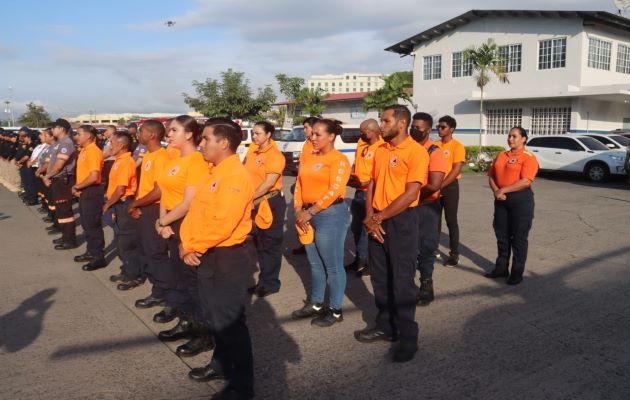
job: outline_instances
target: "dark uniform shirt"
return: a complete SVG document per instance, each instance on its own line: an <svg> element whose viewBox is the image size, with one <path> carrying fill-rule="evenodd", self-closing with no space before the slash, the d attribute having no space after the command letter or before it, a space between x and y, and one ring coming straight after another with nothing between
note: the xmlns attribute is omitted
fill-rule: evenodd
<svg viewBox="0 0 630 400"><path fill-rule="evenodd" d="M59 154L63 154L68 156L68 159L62 168L54 177L66 175L75 175L76 156L77 154L74 143L69 135L66 135L63 139L59 140L53 145L51 146L50 155L50 159L48 167L48 173L50 173L57 160Z"/></svg>

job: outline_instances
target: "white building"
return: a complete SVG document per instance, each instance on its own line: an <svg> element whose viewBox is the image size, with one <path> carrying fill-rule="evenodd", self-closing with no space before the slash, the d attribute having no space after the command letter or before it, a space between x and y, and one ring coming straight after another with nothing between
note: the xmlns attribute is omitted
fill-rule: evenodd
<svg viewBox="0 0 630 400"><path fill-rule="evenodd" d="M425 111L436 117L451 114L458 122L458 138L466 144L478 144L480 92L473 79L474 71L463 62L462 51L471 46L478 46L492 37L508 60L507 68L510 84L501 84L495 76L484 89L483 144L505 145L507 131L511 126L520 125L529 131L531 135L556 134L570 132L604 132L619 128L630 129L630 20L607 12L490 10L472 10L385 49L393 52L414 57L414 101L417 111Z"/></svg>
<svg viewBox="0 0 630 400"><path fill-rule="evenodd" d="M92 124L99 125L112 124L116 125L119 120L123 119L127 121L140 119L163 118L173 118L182 114L176 113L120 113L98 114L93 113L89 114L84 114L73 117L65 117L72 124ZM189 112L186 114L195 117L202 117L202 114L195 112Z"/></svg>
<svg viewBox="0 0 630 400"><path fill-rule="evenodd" d="M371 92L376 90L382 87L384 83L383 78L384 74L372 74L350 72L339 75L313 75L306 81L306 88L315 89L319 88L326 93L333 94L348 93Z"/></svg>

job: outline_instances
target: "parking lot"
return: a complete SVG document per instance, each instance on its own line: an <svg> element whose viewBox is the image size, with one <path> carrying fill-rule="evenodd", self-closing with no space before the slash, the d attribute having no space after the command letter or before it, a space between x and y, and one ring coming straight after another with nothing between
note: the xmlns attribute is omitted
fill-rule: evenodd
<svg viewBox="0 0 630 400"><path fill-rule="evenodd" d="M389 362L387 343L362 344L353 339L353 332L372 322L375 314L369 277L359 278L349 275L344 308L344 322L327 329L312 327L308 321L292 321L289 313L301 306L311 279L307 258L290 253L297 244L291 216L287 222L280 293L252 301L248 316L254 344L257 399L628 399L630 394L630 186L621 181L593 185L582 179L545 177L534 182L536 208L524 283L514 288L481 276L492 268L496 251L492 224L493 200L484 174L465 174L461 182L460 219L462 258L458 268L435 267L436 302L416 310L421 329L419 351L414 361L401 365ZM23 206L12 192L0 188L0 244L2 251L0 290L0 398L25 399L40 398L167 399L202 398L221 385L195 383L186 379L187 369L207 363L210 353L180 360L173 352L179 343L160 344L155 334L164 327L150 321L156 310L137 310L132 303L149 292L147 284L130 292L118 292L107 278L119 268L116 259L105 269L85 274L70 257L83 251L53 252L38 213ZM285 193L289 202L292 177L285 178ZM348 237L348 261L353 251Z"/></svg>

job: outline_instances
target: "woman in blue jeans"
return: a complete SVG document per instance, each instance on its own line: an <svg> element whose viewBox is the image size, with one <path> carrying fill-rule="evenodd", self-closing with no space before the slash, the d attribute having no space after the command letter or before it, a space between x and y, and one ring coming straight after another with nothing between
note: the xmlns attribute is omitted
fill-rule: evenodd
<svg viewBox="0 0 630 400"><path fill-rule="evenodd" d="M296 319L315 317L311 322L315 326L327 327L343 320L342 305L346 284L346 275L344 267L344 244L350 217L348 208L344 201L345 188L352 168L346 156L334 148L335 137L343 132L338 120L322 119L314 125L310 139L315 152L302 159L296 183L294 202L296 223L302 231L314 229L314 241L305 247L312 273L312 287L309 301L300 309L293 312L292 317ZM324 306L326 283L329 283L330 295L328 307Z"/></svg>

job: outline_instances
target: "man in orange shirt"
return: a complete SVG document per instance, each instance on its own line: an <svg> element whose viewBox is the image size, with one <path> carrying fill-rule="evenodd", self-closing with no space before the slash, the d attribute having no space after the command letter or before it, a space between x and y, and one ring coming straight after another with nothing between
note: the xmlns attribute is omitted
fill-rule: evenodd
<svg viewBox="0 0 630 400"><path fill-rule="evenodd" d="M408 133L408 128L411 121L411 114L405 106L396 105L385 108L381 118L381 131L384 142L376 151L373 170L366 197L366 218L364 222L370 238L368 246L371 277L378 314L376 318L376 327L355 332L355 338L361 342L400 340L394 349L393 358L394 362L405 362L411 360L417 351L418 325L415 320L417 290L414 282L418 252L418 215L417 208L421 187L426 184L429 159L426 149L413 140Z"/></svg>
<svg viewBox="0 0 630 400"><path fill-rule="evenodd" d="M353 171L348 182L348 186L355 188L355 195L352 201L350 209L352 217L351 228L354 238L356 253L356 257L353 263L345 269L355 269L358 276L365 275L369 275L367 260L368 258L368 238L363 221L365 217L365 195L369 183L374 162L374 155L376 150L383 142L380 136L380 129L377 121L372 118L362 122L360 126L361 135L356 150Z"/></svg>
<svg viewBox="0 0 630 400"><path fill-rule="evenodd" d="M213 118L206 122L200 146L205 160L214 166L198 188L180 230L181 241L180 254L186 264L198 268L198 287L204 319L214 336L216 344L212 361L205 367L192 369L189 375L193 380L206 381L225 376L230 380L224 390L213 398L222 399L253 399L253 359L250 335L245 320L245 306L248 302L247 289L253 281L255 262L252 256L252 242L250 235L252 228L252 203L255 190L248 171L241 163L236 152L241 141L241 129L236 123L224 118Z"/></svg>
<svg viewBox="0 0 630 400"><path fill-rule="evenodd" d="M147 297L136 301L134 305L138 308L150 308L164 303L169 284L172 280L167 241L160 236L154 228L154 223L159 217L159 203L161 195L160 189L156 182L158 174L163 173L166 165L170 159L168 151L160 145L165 133L165 128L161 122L154 120L148 120L143 123L138 132L137 137L141 145L146 146L147 151L142 158L140 169L142 171L135 200L128 207L128 212L131 217L137 220L138 245L145 269L142 273L143 278L147 277L152 284L151 294Z"/></svg>
<svg viewBox="0 0 630 400"><path fill-rule="evenodd" d="M439 222L441 209L439 199L440 188L447 170L447 160L442 150L430 140L429 136L432 130L433 122L431 115L423 112L415 113L412 119L411 136L426 149L430 157L429 162L427 184L422 187L420 195L420 204L418 208L419 220L419 240L418 269L420 273L420 286L417 299L419 305L427 305L434 300L433 277L435 254L439 245Z"/></svg>
<svg viewBox="0 0 630 400"><path fill-rule="evenodd" d="M90 271L105 267L107 264L104 258L104 237L101 212L102 208L104 191L101 182L101 177L103 162L103 154L96 144L97 131L92 125L83 125L78 128L77 143L82 148L77 159L76 178L76 183L72 188L73 195L79 198L79 210L81 217L81 224L85 233L87 248L84 254L74 257L74 262L89 262L81 267L85 271Z"/></svg>
<svg viewBox="0 0 630 400"><path fill-rule="evenodd" d="M107 200L103 208L104 215L110 208L114 210L115 222L114 230L115 236L114 240L116 244L119 257L123 263L120 274L111 276L110 281L119 283L117 287L120 290L128 290L141 285L144 281L142 277L142 261L137 246L137 223L128 213L128 207L131 203L137 188L136 171L136 166L129 149L132 141L130 135L123 133L116 133L112 140L112 153L116 158L109 175L109 182L107 192Z"/></svg>
<svg viewBox="0 0 630 400"><path fill-rule="evenodd" d="M443 151L448 160L448 168L444 179L441 186L441 206L444 211L446 221L449 233L449 245L450 251L449 256L444 265L450 267L455 267L459 261L459 230L457 216L458 212L459 194L459 180L461 177L461 172L465 159L465 148L460 142L453 138L453 134L456 128L456 120L448 115L440 118L437 127L439 136L441 140L436 143ZM439 232L441 232L441 216L439 222Z"/></svg>

